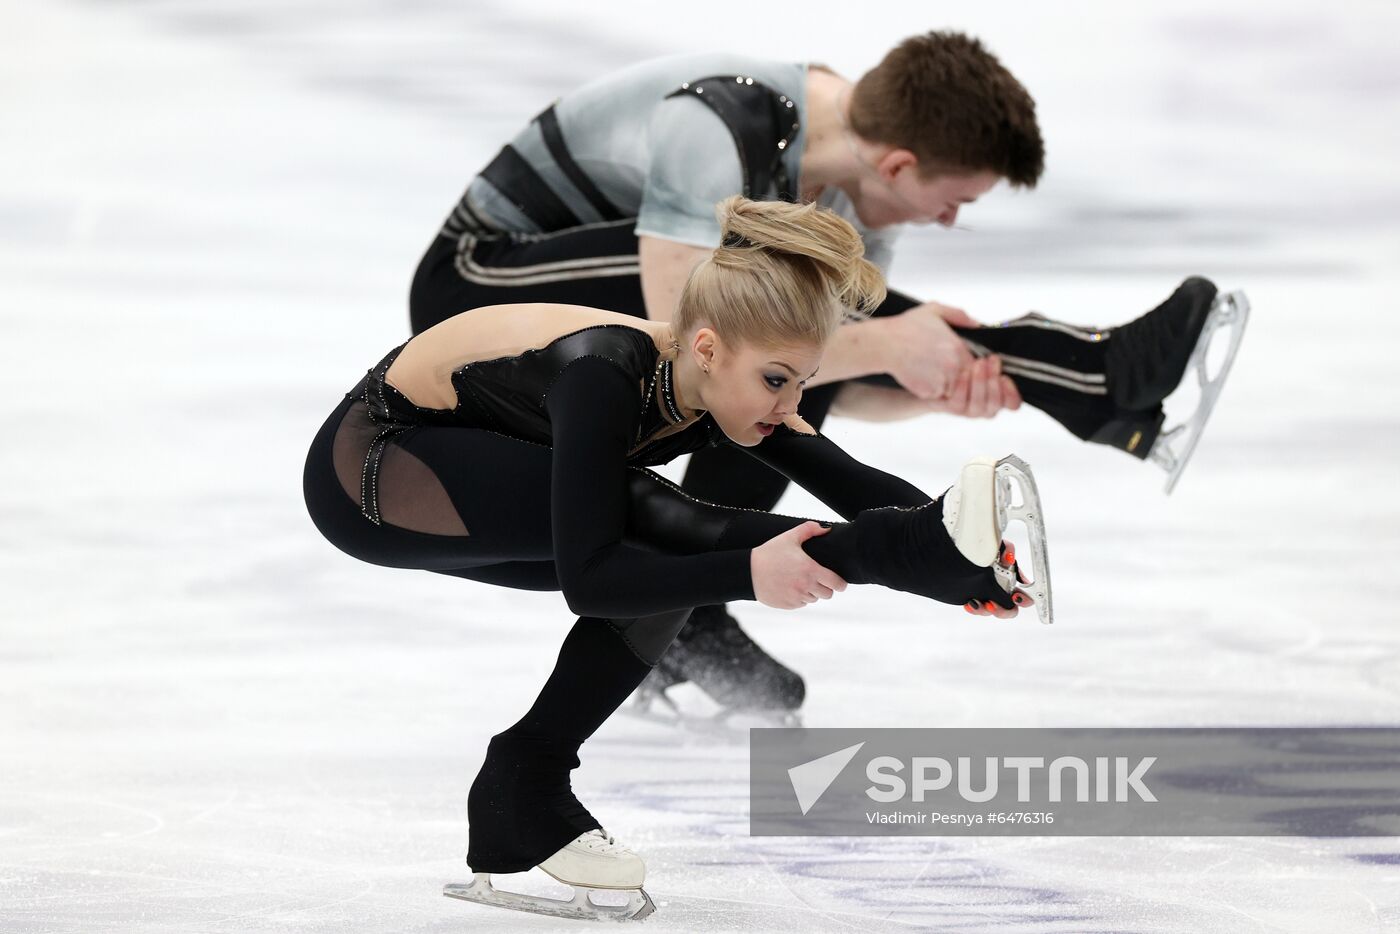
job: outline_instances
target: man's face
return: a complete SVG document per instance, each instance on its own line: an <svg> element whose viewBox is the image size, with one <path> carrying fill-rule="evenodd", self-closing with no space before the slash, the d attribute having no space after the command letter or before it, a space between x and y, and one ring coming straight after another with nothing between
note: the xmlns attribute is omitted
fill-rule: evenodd
<svg viewBox="0 0 1400 934"><path fill-rule="evenodd" d="M926 179L920 177L911 153L905 150L892 150L873 165L863 162L867 170L860 174L852 200L857 216L868 227L877 229L903 223L953 225L963 205L971 203L995 186L1001 177L990 171L939 174Z"/></svg>

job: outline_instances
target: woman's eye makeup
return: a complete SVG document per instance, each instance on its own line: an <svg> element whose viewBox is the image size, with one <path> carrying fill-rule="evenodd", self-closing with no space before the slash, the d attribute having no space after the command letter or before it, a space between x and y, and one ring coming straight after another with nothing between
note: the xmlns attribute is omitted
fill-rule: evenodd
<svg viewBox="0 0 1400 934"><path fill-rule="evenodd" d="M764 378L770 388L777 389L781 389L787 382L787 378L783 376L767 375Z"/></svg>

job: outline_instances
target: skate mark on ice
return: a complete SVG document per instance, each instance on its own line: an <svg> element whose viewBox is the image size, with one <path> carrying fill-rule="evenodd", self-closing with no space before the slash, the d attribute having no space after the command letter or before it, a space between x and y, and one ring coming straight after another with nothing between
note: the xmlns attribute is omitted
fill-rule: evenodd
<svg viewBox="0 0 1400 934"><path fill-rule="evenodd" d="M1080 925L1096 920L1092 914L1074 910L1070 893L1056 889L997 881L1011 873L973 859L952 854L948 859L929 859L915 876L909 876L910 856L882 857L877 860L809 859L792 861L773 868L784 885L797 894L787 879L794 877L824 884L820 890L875 912L884 911L879 917L926 926L937 923L949 930L968 931L973 922L1003 931L1010 925L1069 922Z"/></svg>
<svg viewBox="0 0 1400 934"><path fill-rule="evenodd" d="M914 845L885 838L797 838L747 838L747 784L735 782L680 780L667 782L635 781L613 790L616 800L642 812L650 810L660 815L686 814L692 837L717 841L724 855L704 861L708 867L752 872L756 868L814 913L853 912L870 921L888 921L902 925L940 925L949 930L967 930L970 923L1000 928L1010 925L1056 923L1087 925L1097 920L1092 914L1070 910L1072 894L1058 889L1011 883L1009 871L956 853L955 846L940 840L922 840Z"/></svg>

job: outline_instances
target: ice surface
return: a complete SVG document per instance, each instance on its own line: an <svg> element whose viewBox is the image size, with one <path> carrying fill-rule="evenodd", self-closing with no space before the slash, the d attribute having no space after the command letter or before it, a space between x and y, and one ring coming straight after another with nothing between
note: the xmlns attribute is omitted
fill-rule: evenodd
<svg viewBox="0 0 1400 934"><path fill-rule="evenodd" d="M1051 169L1037 193L997 193L964 215L971 231L919 231L903 244L895 283L994 320L1034 308L1082 323L1113 323L1148 308L1191 272L1248 292L1255 316L1229 388L1176 496L1163 498L1160 473L1113 451L1081 445L1034 411L977 423L937 418L896 426L833 422L828 431L862 458L938 488L971 453L1015 451L1035 465L1050 523L1059 624L995 623L867 587L797 615L744 605L744 624L809 680L809 726L1033 726L1398 724L1400 637L1388 568L1400 542L1396 496L1400 97L1393 5L1284 3L986 4L955 10L874 2L830 11L748 4L317 2L147 0L118 4L10 0L0 7L0 347L7 428L0 454L0 932L546 931L558 925L443 899L441 884L465 879L465 793L488 739L529 704L571 620L560 598L359 565L323 542L305 517L298 486L305 445L340 394L406 332L406 289L418 255L474 170L548 99L602 70L657 53L716 48L825 61L854 77L902 35L945 24L980 33L1038 97ZM747 837L745 744L616 717L587 748L575 788L610 829L645 854L658 911L647 930L1376 931L1400 929L1400 847L1395 840L984 838L783 840ZM782 510L826 514L797 492Z"/></svg>

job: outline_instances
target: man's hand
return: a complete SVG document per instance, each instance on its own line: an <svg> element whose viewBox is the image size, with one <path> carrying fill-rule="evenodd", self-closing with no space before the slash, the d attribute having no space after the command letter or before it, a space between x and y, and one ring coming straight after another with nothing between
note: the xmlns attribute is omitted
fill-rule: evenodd
<svg viewBox="0 0 1400 934"><path fill-rule="evenodd" d="M947 399L954 390L957 379L973 362L973 356L950 325L976 327L976 323L961 310L933 302L926 302L896 316L872 320L883 330L885 370L916 397L926 400Z"/></svg>
<svg viewBox="0 0 1400 934"><path fill-rule="evenodd" d="M926 410L977 418L990 418L1001 410L1019 408L1022 400L1013 382L1002 374L1000 359L995 356L975 360L960 337L952 330L953 326L972 328L980 325L963 310L935 302L926 302L892 318L884 319L890 355L889 373L927 406Z"/></svg>

